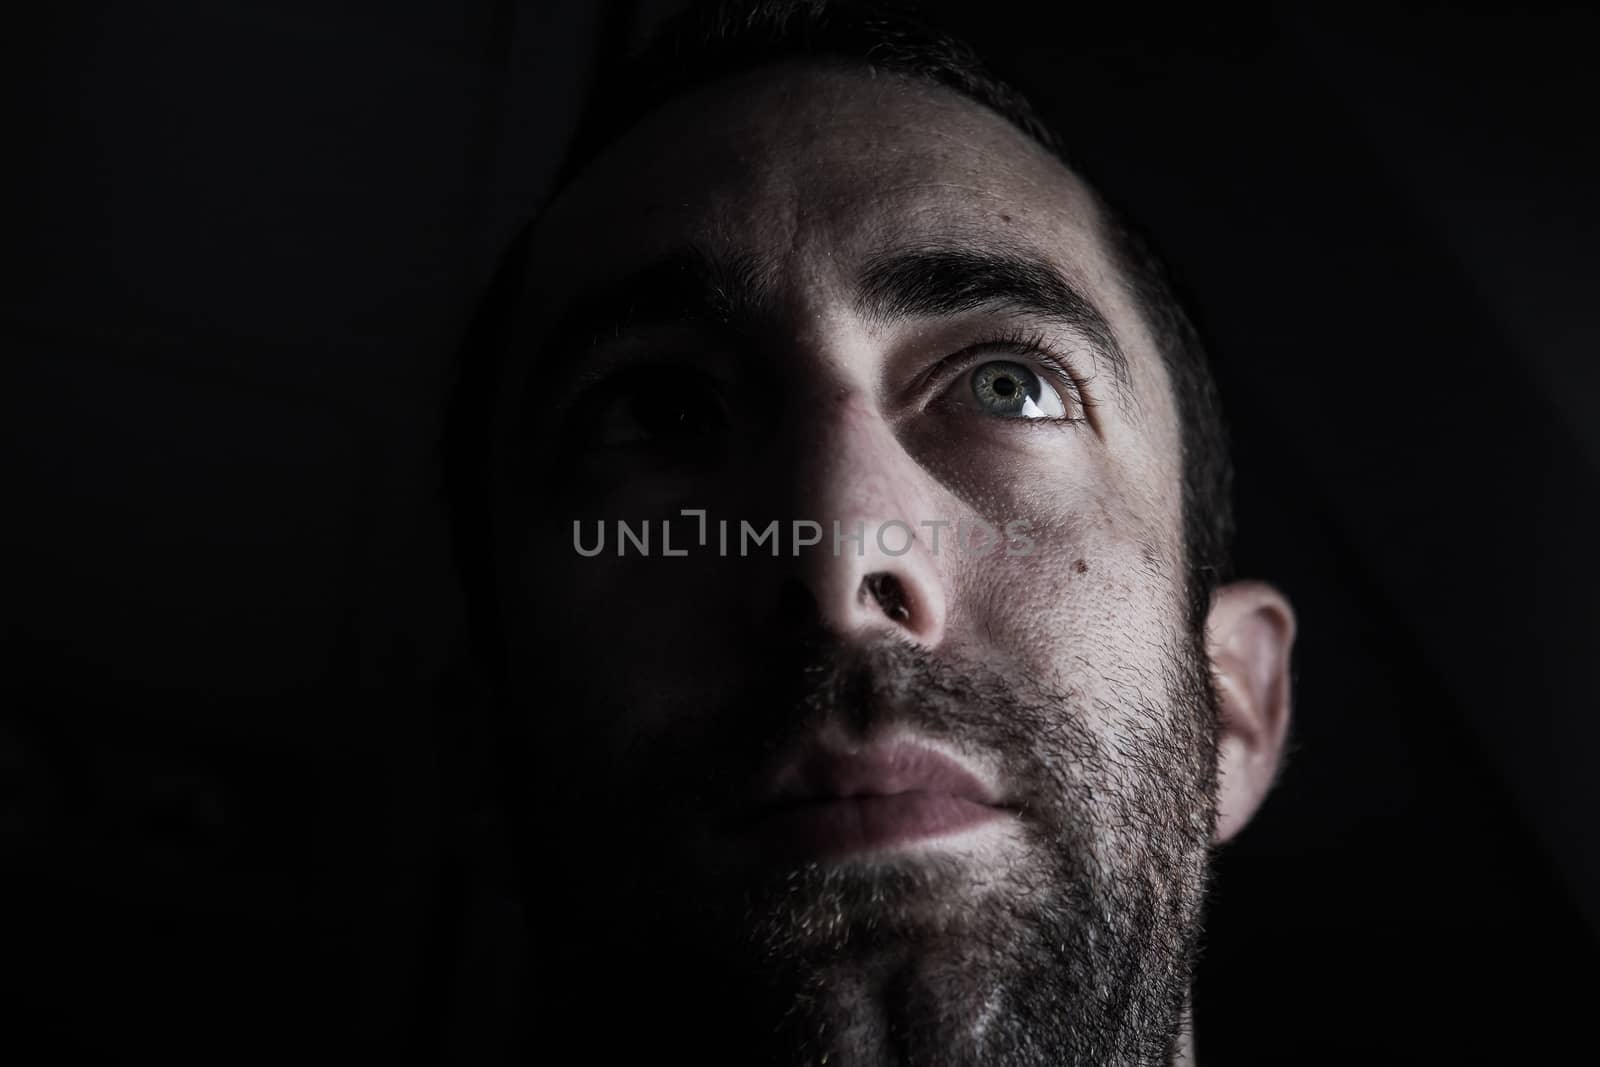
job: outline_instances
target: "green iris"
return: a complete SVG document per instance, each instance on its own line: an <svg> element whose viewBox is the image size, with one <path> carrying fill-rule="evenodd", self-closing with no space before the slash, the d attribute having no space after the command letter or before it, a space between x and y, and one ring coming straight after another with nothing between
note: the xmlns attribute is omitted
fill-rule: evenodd
<svg viewBox="0 0 1600 1067"><path fill-rule="evenodd" d="M1032 418L1061 417L1065 411L1058 395L1025 366L1011 361L990 361L977 367L971 377L973 392L981 407L989 413L1002 416Z"/></svg>

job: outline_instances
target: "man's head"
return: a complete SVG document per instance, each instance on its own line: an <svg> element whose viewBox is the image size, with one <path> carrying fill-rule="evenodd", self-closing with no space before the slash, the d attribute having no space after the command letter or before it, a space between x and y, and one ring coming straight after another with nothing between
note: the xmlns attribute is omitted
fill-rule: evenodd
<svg viewBox="0 0 1600 1067"><path fill-rule="evenodd" d="M1280 596L1261 584L1216 585L1225 560L1227 469L1208 378L1191 333L1135 244L1016 98L947 42L890 24L805 4L715 24L712 47L674 58L699 70L601 122L530 239L530 286L502 379L495 526L510 705L528 739L522 794L536 934L554 1002L599 1001L709 1055L758 1062L1160 1063L1177 1052L1212 843L1234 834L1270 786L1286 727L1292 615Z"/></svg>

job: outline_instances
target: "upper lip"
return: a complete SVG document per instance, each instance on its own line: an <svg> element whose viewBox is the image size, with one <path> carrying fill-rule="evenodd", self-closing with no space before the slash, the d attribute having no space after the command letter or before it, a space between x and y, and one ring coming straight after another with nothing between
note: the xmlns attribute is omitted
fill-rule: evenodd
<svg viewBox="0 0 1600 1067"><path fill-rule="evenodd" d="M857 746L809 744L786 760L768 780L765 799L770 807L862 797L880 797L919 792L952 796L989 806L1001 806L996 790L956 759L927 745L904 739Z"/></svg>

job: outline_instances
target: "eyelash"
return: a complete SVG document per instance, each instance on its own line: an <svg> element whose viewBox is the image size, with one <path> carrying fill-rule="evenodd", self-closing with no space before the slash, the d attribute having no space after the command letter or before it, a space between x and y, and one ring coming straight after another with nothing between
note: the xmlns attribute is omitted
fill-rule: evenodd
<svg viewBox="0 0 1600 1067"><path fill-rule="evenodd" d="M946 379L941 396L963 375L985 362L993 361L998 353L1020 357L1039 366L1054 386L1064 389L1071 403L1080 409L1080 415L1045 419L1011 420L1035 426L1041 423L1050 426L1073 425L1090 422L1094 405L1084 388L1080 377L1066 360L1052 351L1043 332L1017 328L975 343L941 360L922 376L922 385L937 379Z"/></svg>

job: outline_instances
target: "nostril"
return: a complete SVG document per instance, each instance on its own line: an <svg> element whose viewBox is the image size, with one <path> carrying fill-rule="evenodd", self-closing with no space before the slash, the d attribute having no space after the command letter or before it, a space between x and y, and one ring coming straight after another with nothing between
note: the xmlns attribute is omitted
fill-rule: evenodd
<svg viewBox="0 0 1600 1067"><path fill-rule="evenodd" d="M903 586L894 575L886 572L876 572L863 577L860 594L864 603L869 596L887 616L894 621L903 623L909 620L911 614Z"/></svg>

